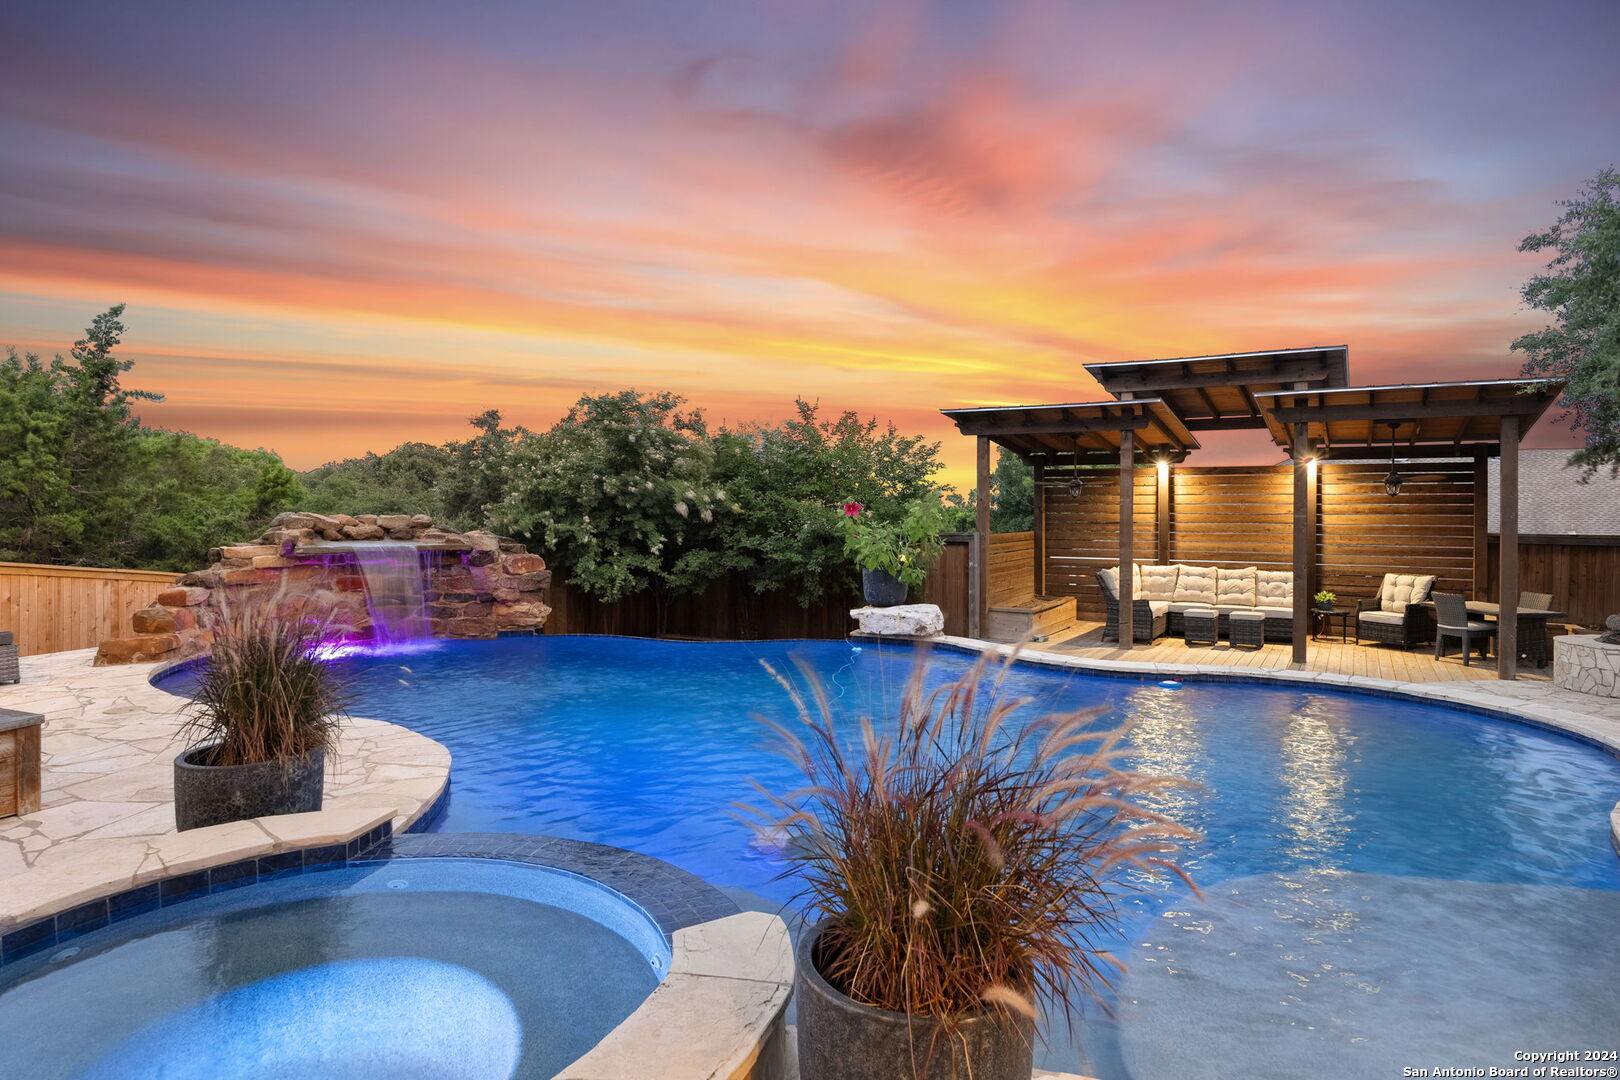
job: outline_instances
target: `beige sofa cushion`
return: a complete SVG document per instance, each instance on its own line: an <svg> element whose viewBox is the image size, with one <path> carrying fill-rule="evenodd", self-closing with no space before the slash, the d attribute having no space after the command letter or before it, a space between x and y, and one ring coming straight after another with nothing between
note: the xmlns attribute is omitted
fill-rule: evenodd
<svg viewBox="0 0 1620 1080"><path fill-rule="evenodd" d="M1117 565L1101 571L1104 586L1114 598L1118 598L1119 567ZM1142 599L1142 564L1133 564L1133 598Z"/></svg>
<svg viewBox="0 0 1620 1080"><path fill-rule="evenodd" d="M1177 586L1171 600L1180 603L1197 603L1215 605L1217 598L1217 572L1215 567L1193 566L1178 564Z"/></svg>
<svg viewBox="0 0 1620 1080"><path fill-rule="evenodd" d="M1138 596L1151 601L1171 601L1174 596L1179 567L1174 564L1152 564L1139 566L1141 584Z"/></svg>
<svg viewBox="0 0 1620 1080"><path fill-rule="evenodd" d="M1385 612L1400 614L1404 612L1408 604L1429 599L1429 592L1436 579L1436 575L1409 575L1386 573L1380 589L1380 609Z"/></svg>
<svg viewBox="0 0 1620 1080"><path fill-rule="evenodd" d="M1234 569L1222 568L1217 571L1217 606L1238 607L1253 607L1256 603L1256 567Z"/></svg>
<svg viewBox="0 0 1620 1080"><path fill-rule="evenodd" d="M1256 570L1256 606L1291 609L1293 604L1293 571Z"/></svg>

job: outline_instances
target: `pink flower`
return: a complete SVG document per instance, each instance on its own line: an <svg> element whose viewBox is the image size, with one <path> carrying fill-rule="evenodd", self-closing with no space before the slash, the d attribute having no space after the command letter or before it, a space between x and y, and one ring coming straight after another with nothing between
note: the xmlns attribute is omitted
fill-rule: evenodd
<svg viewBox="0 0 1620 1080"><path fill-rule="evenodd" d="M860 514L863 510L863 506L857 502L850 501L843 504L842 509L843 514L848 517L854 517Z"/></svg>

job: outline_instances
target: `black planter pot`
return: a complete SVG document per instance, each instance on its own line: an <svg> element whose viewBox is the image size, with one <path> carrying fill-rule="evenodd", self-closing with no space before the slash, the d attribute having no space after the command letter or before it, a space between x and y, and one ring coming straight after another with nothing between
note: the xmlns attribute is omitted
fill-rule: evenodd
<svg viewBox="0 0 1620 1080"><path fill-rule="evenodd" d="M1034 1022L1020 1018L1016 1028L988 1015L966 1021L947 1036L937 1019L895 1012L857 1003L835 989L815 970L816 943L827 923L822 923L803 934L796 949L795 994L800 1080L1029 1080L1033 1066Z"/></svg>
<svg viewBox="0 0 1620 1080"><path fill-rule="evenodd" d="M894 575L882 570L862 570L863 596L869 605L875 607L887 607L903 605L908 597L908 587Z"/></svg>
<svg viewBox="0 0 1620 1080"><path fill-rule="evenodd" d="M324 753L318 751L304 758L234 766L213 766L194 763L212 751L213 744L188 749L174 760L175 813L178 832L257 817L321 810L324 785Z"/></svg>

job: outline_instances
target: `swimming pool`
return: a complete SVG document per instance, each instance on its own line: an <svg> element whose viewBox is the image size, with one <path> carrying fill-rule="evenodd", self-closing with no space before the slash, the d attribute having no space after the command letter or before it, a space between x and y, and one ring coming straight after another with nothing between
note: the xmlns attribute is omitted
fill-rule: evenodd
<svg viewBox="0 0 1620 1080"><path fill-rule="evenodd" d="M486 860L415 858L345 866L252 884L151 911L0 969L0 1030L29 1036L0 1039L0 1076L54 1080L209 1080L216 1077L315 1080L341 1076L410 1077L425 1080L502 1080L549 1077L595 1045L640 1004L668 969L671 949L656 925L627 899L573 874Z"/></svg>
<svg viewBox="0 0 1620 1080"><path fill-rule="evenodd" d="M1507 1065L1514 1050L1566 1044L1586 1031L1620 1030L1620 996L1608 989L1619 958L1620 864L1609 842L1607 816L1620 796L1620 763L1590 745L1518 723L1410 701L1312 688L1190 681L1176 690L1142 680L1019 667L1007 687L1046 710L1100 703L1132 721L1136 766L1197 781L1161 807L1206 837L1185 862L1206 893L1201 901L1167 888L1129 924L1118 1023L1094 1019L1042 1056L1043 1063L1113 1080L1232 1075L1295 1077L1303 1060L1317 1076L1398 1076L1404 1063L1450 1064L1464 1052ZM788 765L769 751L752 712L787 718L788 702L759 661L789 670L796 655L820 672L841 710L887 716L918 655L913 649L833 642L685 643L590 637L542 637L453 644L411 657L356 657L340 661L358 680L362 713L406 725L447 745L453 758L450 802L438 830L542 832L625 847L665 859L714 883L782 904L793 895L775 853L759 848L729 805L751 796L750 777L781 791L796 784ZM928 657L931 679L945 681L971 666L971 657L939 651ZM192 674L180 670L159 684L184 694Z"/></svg>

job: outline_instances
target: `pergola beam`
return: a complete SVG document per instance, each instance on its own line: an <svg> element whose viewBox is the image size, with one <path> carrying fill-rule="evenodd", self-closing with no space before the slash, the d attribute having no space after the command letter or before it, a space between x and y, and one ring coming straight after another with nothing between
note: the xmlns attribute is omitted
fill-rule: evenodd
<svg viewBox="0 0 1620 1080"><path fill-rule="evenodd" d="M1154 422L1147 414L1038 422L1019 422L958 420L958 428L963 434L986 437L1023 435L1030 436L1082 434L1090 433L1140 430L1148 427Z"/></svg>
<svg viewBox="0 0 1620 1080"><path fill-rule="evenodd" d="M1517 395L1510 398L1459 401L1419 402L1393 402L1304 406L1273 406L1267 410L1278 423L1353 421L1358 420L1398 420L1411 421L1459 417L1538 415L1546 409L1547 401L1539 395Z"/></svg>
<svg viewBox="0 0 1620 1080"><path fill-rule="evenodd" d="M1259 384L1283 382L1287 383L1328 379L1333 372L1328 360L1286 361L1276 364L1269 370L1242 371L1229 361L1230 369L1208 372L1153 371L1150 367L1136 372L1113 374L1106 369L1114 365L1088 366L1088 370L1108 392L1154 392L1173 389L1190 389L1206 387L1228 387L1238 380Z"/></svg>

